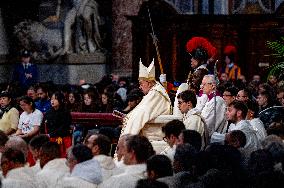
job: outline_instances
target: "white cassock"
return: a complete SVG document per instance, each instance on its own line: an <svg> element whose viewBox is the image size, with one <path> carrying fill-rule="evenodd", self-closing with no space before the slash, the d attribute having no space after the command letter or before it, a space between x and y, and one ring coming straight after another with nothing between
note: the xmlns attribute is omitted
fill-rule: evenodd
<svg viewBox="0 0 284 188"><path fill-rule="evenodd" d="M147 95L144 96L142 100L132 111L128 113L124 119L123 127L121 133L121 135L127 134L131 134L135 135L139 134L147 137L155 148L155 141L159 142L163 141L163 135L161 128L162 124L152 123L146 124L150 121L156 118L161 115L169 115L171 112L171 102L169 97L165 89L160 83L156 82L156 83L150 90Z"/></svg>
<svg viewBox="0 0 284 188"><path fill-rule="evenodd" d="M256 132L253 128L249 122L250 121L244 120L242 120L236 124L231 124L228 131L230 132L231 131L236 130L240 130L244 132L246 136L246 142L247 140L245 147L244 145L244 149L246 149L250 152L252 152L260 148L260 143L257 137Z"/></svg>
<svg viewBox="0 0 284 188"><path fill-rule="evenodd" d="M230 132L235 130L239 130L243 132L245 134L246 138L246 144L244 147L247 153L250 153L259 149L260 145L260 143L257 137L256 132L251 125L248 120L242 120L235 124L230 124L228 131ZM216 132L215 131L211 138L211 143L214 142L223 142L225 139L225 134L221 134Z"/></svg>
<svg viewBox="0 0 284 188"><path fill-rule="evenodd" d="M190 110L185 114L184 113L183 122L185 125L186 129L193 130L197 131L201 135L202 139L202 148L204 148L209 142L209 136L208 129L205 123L205 119L204 121L203 119L200 112L196 109L195 108Z"/></svg>
<svg viewBox="0 0 284 188"><path fill-rule="evenodd" d="M93 159L89 160L76 164L70 175L71 176L66 176L60 179L57 184L55 188L95 188L99 185L98 184L102 182L102 177L100 165L97 160Z"/></svg>
<svg viewBox="0 0 284 188"><path fill-rule="evenodd" d="M34 171L29 167L21 167L12 170L7 173L6 178L5 177L2 181L2 188L37 188L38 186Z"/></svg>
<svg viewBox="0 0 284 188"><path fill-rule="evenodd" d="M176 149L176 145L173 145L173 147L170 147L169 145L165 148L166 149L159 154L161 154L166 156L173 162L174 161L174 157Z"/></svg>
<svg viewBox="0 0 284 188"><path fill-rule="evenodd" d="M259 118L255 118L249 121L252 127L256 132L256 134L259 140L260 141L264 140L267 135L267 133L264 127L264 125L262 121Z"/></svg>
<svg viewBox="0 0 284 188"><path fill-rule="evenodd" d="M226 112L226 104L223 98L219 96L216 96L216 106L214 97L211 99L208 98L208 99L203 108L201 112L201 115L204 119L208 128L209 134L210 137L213 133L214 132L223 133L227 130L226 129L227 122L225 114ZM215 106L216 108L216 115L215 112Z"/></svg>
<svg viewBox="0 0 284 188"><path fill-rule="evenodd" d="M110 177L110 178L101 184L100 183L99 188L133 188L135 187L138 180L147 178L146 173L146 164L138 164L134 165L126 165L124 173Z"/></svg>
<svg viewBox="0 0 284 188"><path fill-rule="evenodd" d="M64 177L70 174L69 171L69 169L66 164L66 159L64 158L60 158L49 161L44 167L43 167L41 171L39 171L36 175L36 177L40 185L39 186L39 187L44 188L54 188L58 182L60 180Z"/></svg>
<svg viewBox="0 0 284 188"><path fill-rule="evenodd" d="M92 158L96 160L99 162L101 168L102 176L103 181L104 181L111 177L111 176L119 174L123 172L121 169L117 168L115 163L112 157L104 155L97 155Z"/></svg>
<svg viewBox="0 0 284 188"><path fill-rule="evenodd" d="M34 172L36 174L41 170L40 166L40 162L41 161L37 160L34 166L30 167Z"/></svg>
<svg viewBox="0 0 284 188"><path fill-rule="evenodd" d="M62 178L58 183L55 188L96 188L99 186L96 184L94 184L84 180L84 179L77 177L65 176L67 177Z"/></svg>

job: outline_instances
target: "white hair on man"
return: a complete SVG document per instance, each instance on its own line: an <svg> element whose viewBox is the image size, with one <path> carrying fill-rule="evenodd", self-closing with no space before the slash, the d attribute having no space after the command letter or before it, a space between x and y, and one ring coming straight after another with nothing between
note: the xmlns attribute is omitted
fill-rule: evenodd
<svg viewBox="0 0 284 188"><path fill-rule="evenodd" d="M215 85L216 85L216 83L215 76L210 74L208 75L206 75L202 78L207 79L207 83L211 83Z"/></svg>

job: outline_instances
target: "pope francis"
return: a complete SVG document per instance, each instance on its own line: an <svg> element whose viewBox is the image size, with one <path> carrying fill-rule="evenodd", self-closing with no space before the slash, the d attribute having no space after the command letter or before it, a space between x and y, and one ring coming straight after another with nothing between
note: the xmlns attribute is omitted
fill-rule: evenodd
<svg viewBox="0 0 284 188"><path fill-rule="evenodd" d="M130 112L126 116L123 121L123 127L120 135L131 134L139 134L144 136L148 138L152 144L155 150L155 142L163 141L163 134L161 130L162 124L152 123L150 122L161 115L167 115L171 113L171 102L169 97L165 89L160 83L155 80L155 72L154 59L149 67L145 67L142 63L140 58L139 67L139 80L140 88L145 95L140 103Z"/></svg>

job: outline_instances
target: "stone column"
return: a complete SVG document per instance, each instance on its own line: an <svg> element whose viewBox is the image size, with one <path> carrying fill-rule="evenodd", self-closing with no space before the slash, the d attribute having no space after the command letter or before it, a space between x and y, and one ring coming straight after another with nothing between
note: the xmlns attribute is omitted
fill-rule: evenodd
<svg viewBox="0 0 284 188"><path fill-rule="evenodd" d="M145 0L113 0L112 7L113 16L112 37L112 73L125 76L132 76L132 68L133 58L132 56L133 52L132 29L132 25L131 21L127 19L127 16L134 16L138 14L140 7Z"/></svg>

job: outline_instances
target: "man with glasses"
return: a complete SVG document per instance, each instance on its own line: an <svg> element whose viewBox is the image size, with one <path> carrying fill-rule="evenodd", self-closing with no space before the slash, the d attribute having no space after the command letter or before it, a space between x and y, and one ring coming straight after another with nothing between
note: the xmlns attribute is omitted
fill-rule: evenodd
<svg viewBox="0 0 284 188"><path fill-rule="evenodd" d="M185 125L186 129L193 130L197 131L202 137L202 145L203 147L208 144L209 135L208 134L208 130L204 120L202 118L199 111L195 108L197 101L196 96L194 92L190 90L186 90L178 94L177 98L178 100L178 106L183 115L183 122Z"/></svg>
<svg viewBox="0 0 284 188"><path fill-rule="evenodd" d="M237 95L237 88L233 87L229 87L225 89L223 93L223 98L227 106L229 106L229 104L235 100Z"/></svg>
<svg viewBox="0 0 284 188"><path fill-rule="evenodd" d="M169 122L164 126L162 128L162 132L163 132L165 136L163 138L164 141L167 142L168 146L165 150L160 153L163 154L170 158L171 160L172 161L173 161L175 152L176 146L178 143L178 138L180 134L185 128L185 127L184 123L178 120L173 120Z"/></svg>
<svg viewBox="0 0 284 188"><path fill-rule="evenodd" d="M227 123L226 120L225 116L226 108L226 104L223 98L219 96L217 92L216 91L216 81L214 75L205 75L203 78L202 83L200 87L202 89L203 93L207 95L208 98L206 103L204 107L201 112L201 116L204 118L209 131L209 136L210 136L214 133L212 132L217 132L221 133L225 132Z"/></svg>

